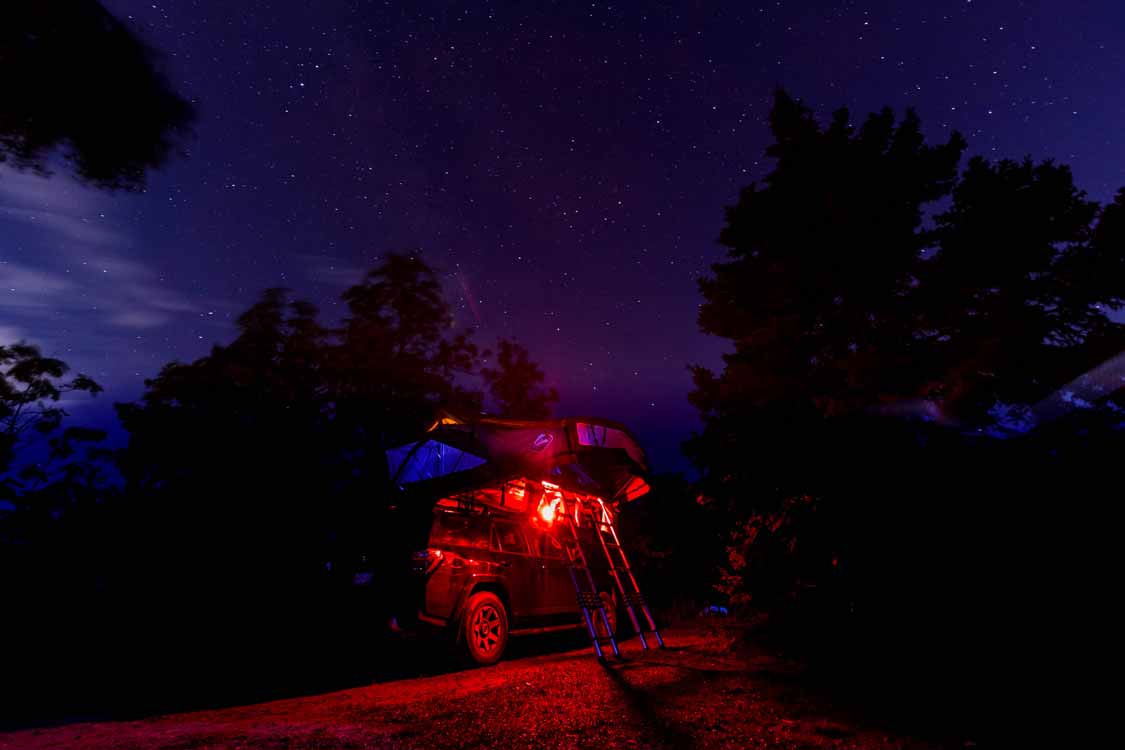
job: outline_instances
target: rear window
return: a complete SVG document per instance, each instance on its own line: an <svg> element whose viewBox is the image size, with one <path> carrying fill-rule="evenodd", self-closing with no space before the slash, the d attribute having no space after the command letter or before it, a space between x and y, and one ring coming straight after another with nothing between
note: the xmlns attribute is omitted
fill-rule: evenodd
<svg viewBox="0 0 1125 750"><path fill-rule="evenodd" d="M447 512L436 513L430 536L430 545L435 547L452 546L465 546L487 548L488 540L486 520L480 516L461 513Z"/></svg>
<svg viewBox="0 0 1125 750"><path fill-rule="evenodd" d="M528 554L528 548L521 531L517 525L508 522L494 521L492 529L492 545L494 550L505 552L512 552L522 554Z"/></svg>

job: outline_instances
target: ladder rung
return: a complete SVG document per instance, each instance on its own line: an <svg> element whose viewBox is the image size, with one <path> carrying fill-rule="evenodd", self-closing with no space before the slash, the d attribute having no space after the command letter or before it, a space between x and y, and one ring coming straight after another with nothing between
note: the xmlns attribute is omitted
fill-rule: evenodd
<svg viewBox="0 0 1125 750"><path fill-rule="evenodd" d="M636 606L644 606L645 603L643 595L639 590L634 592L624 592L625 602L627 605Z"/></svg>
<svg viewBox="0 0 1125 750"><path fill-rule="evenodd" d="M577 599L579 606L590 611L595 611L603 608L604 603L599 593L591 591L578 591L577 594Z"/></svg>

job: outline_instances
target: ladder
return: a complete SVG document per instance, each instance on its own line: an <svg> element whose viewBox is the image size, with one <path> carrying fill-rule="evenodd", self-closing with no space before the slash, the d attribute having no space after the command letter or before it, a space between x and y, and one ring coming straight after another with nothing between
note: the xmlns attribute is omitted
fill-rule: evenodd
<svg viewBox="0 0 1125 750"><path fill-rule="evenodd" d="M596 515L593 526L606 558L609 564L609 568L632 624L644 650L650 649L646 635L652 635L660 648L664 648L665 644L641 591L618 536L613 521L613 515L602 499L595 497L596 509L592 509ZM644 618L644 628L638 614L638 609Z"/></svg>
<svg viewBox="0 0 1125 750"><path fill-rule="evenodd" d="M616 658L621 658L621 653L609 621L604 602L599 593L580 541L576 514L574 523L567 517L565 525L571 530L571 538L565 541L563 545L569 561L568 570L577 595L577 602L582 612L590 639L599 661L606 661L602 643L608 642ZM599 619L604 627L604 635L599 635L594 622Z"/></svg>
<svg viewBox="0 0 1125 750"><path fill-rule="evenodd" d="M591 641L599 660L605 660L602 643L608 640L616 657L620 658L620 651L615 635L611 630L605 606L590 570L579 533L582 517L588 520L607 560L610 572L634 628L644 649L649 649L648 635L653 636L661 649L665 645L637 582L614 527L612 514L601 498L590 501L576 501L573 516L567 515L565 524L571 531L570 539L564 545L570 562L569 571L577 594L578 604L583 613ZM598 617L609 636L599 635L595 626ZM643 618L644 628L638 611Z"/></svg>

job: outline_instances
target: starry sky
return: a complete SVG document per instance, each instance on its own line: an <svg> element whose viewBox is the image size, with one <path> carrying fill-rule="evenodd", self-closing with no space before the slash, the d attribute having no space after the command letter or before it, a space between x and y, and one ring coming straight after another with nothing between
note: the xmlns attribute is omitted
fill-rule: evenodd
<svg viewBox="0 0 1125 750"><path fill-rule="evenodd" d="M1094 199L1107 200L1125 181L1125 9L1121 0L685 3L267 2L105 0L105 6L164 54L166 72L180 91L198 103L199 119L186 156L153 175L144 194L99 193L58 174L48 179L0 170L0 343L25 337L101 381L108 391L93 404L74 403L72 413L108 423L111 402L138 397L144 380L171 359L191 360L233 337L233 320L266 287L285 286L320 305L329 321L342 312L338 295L390 250L416 249L439 270L460 325L476 328L481 345L509 335L526 344L562 395L559 414L592 413L625 421L642 437L658 471L686 468L677 444L695 428L688 363L716 364L723 345L698 333L696 279L723 254L716 238L740 188L768 172L766 119L774 87L784 86L823 115L842 105L861 115L885 105L916 108L932 140L960 129L975 154L1062 160Z"/></svg>

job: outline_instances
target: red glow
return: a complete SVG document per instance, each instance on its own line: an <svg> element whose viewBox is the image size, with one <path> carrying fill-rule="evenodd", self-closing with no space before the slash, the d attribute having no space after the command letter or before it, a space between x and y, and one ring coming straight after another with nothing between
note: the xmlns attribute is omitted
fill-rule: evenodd
<svg viewBox="0 0 1125 750"><path fill-rule="evenodd" d="M548 524L553 524L556 516L556 503L550 502L541 505L539 511L540 517Z"/></svg>
<svg viewBox="0 0 1125 750"><path fill-rule="evenodd" d="M548 527L552 526L561 509L565 514L565 507L563 504L563 495L560 489L559 485L544 481L541 482L544 491L538 506L538 512L540 517Z"/></svg>

